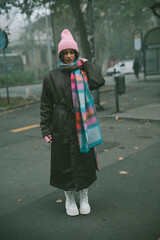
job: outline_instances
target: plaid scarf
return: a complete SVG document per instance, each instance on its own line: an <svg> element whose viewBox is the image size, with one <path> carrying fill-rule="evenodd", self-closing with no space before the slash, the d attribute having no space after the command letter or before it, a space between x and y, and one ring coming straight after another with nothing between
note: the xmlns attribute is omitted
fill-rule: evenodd
<svg viewBox="0 0 160 240"><path fill-rule="evenodd" d="M88 61L85 59L81 59L76 61L71 64L65 64L61 62L59 62L59 69L62 70L71 70L71 87L73 103L76 121L76 125L79 144L80 150L82 152L88 152L90 148L94 147L102 143L102 138L100 129L96 114L95 108L94 101L89 89L88 82L87 74L81 69L81 67L84 61Z"/></svg>

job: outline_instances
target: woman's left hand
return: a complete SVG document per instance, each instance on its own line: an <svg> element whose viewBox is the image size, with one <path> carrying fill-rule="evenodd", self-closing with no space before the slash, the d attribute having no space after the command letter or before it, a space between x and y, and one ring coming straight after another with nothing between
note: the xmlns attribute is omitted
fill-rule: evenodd
<svg viewBox="0 0 160 240"><path fill-rule="evenodd" d="M52 140L52 136L50 135L46 136L44 138L47 143L52 143L53 141Z"/></svg>

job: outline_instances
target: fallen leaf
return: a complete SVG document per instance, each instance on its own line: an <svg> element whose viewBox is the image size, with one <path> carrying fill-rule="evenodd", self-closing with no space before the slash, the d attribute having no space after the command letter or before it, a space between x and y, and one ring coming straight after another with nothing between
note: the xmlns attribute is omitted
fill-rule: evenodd
<svg viewBox="0 0 160 240"><path fill-rule="evenodd" d="M114 129L114 127L112 126L110 126L110 129Z"/></svg>
<svg viewBox="0 0 160 240"><path fill-rule="evenodd" d="M140 148L138 147L134 147L135 150L138 150Z"/></svg>
<svg viewBox="0 0 160 240"><path fill-rule="evenodd" d="M126 171L119 171L119 174L126 175L124 174L128 174L128 172Z"/></svg>
<svg viewBox="0 0 160 240"><path fill-rule="evenodd" d="M108 152L108 149L104 149L104 152Z"/></svg>
<svg viewBox="0 0 160 240"><path fill-rule="evenodd" d="M21 202L22 200L23 199L18 199L17 202Z"/></svg>
<svg viewBox="0 0 160 240"><path fill-rule="evenodd" d="M100 102L100 105L104 105L106 102L105 100L104 102Z"/></svg>
<svg viewBox="0 0 160 240"><path fill-rule="evenodd" d="M118 160L122 161L120 160L124 160L124 158L120 156L118 159Z"/></svg>
<svg viewBox="0 0 160 240"><path fill-rule="evenodd" d="M117 116L115 116L115 120L118 120L120 118Z"/></svg>
<svg viewBox="0 0 160 240"><path fill-rule="evenodd" d="M58 203L62 203L62 199L57 199L56 202Z"/></svg>
<svg viewBox="0 0 160 240"><path fill-rule="evenodd" d="M124 120L120 119L122 120L117 120L120 122L124 122Z"/></svg>
<svg viewBox="0 0 160 240"><path fill-rule="evenodd" d="M145 125L151 124L150 123L149 119L148 121L145 122Z"/></svg>

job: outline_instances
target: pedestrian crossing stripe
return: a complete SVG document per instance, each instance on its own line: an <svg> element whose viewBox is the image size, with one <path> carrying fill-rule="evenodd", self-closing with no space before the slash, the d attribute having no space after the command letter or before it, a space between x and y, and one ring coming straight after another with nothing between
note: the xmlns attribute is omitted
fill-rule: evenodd
<svg viewBox="0 0 160 240"><path fill-rule="evenodd" d="M14 133L23 131L28 130L33 128L40 127L40 124L35 124L33 125L32 125L20 128L16 129L10 130L10 132L14 132Z"/></svg>

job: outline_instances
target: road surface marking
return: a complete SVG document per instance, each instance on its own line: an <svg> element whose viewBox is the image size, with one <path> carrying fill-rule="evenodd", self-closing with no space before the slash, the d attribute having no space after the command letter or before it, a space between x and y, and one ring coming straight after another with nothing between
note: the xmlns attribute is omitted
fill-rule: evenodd
<svg viewBox="0 0 160 240"><path fill-rule="evenodd" d="M11 113L17 110L21 110L21 108L16 108L18 109L5 110L7 111L0 112L0 115L8 113Z"/></svg>
<svg viewBox="0 0 160 240"><path fill-rule="evenodd" d="M34 128L39 127L40 127L40 124L36 124L32 125L20 128L16 129L10 130L10 132L19 132L23 131Z"/></svg>

